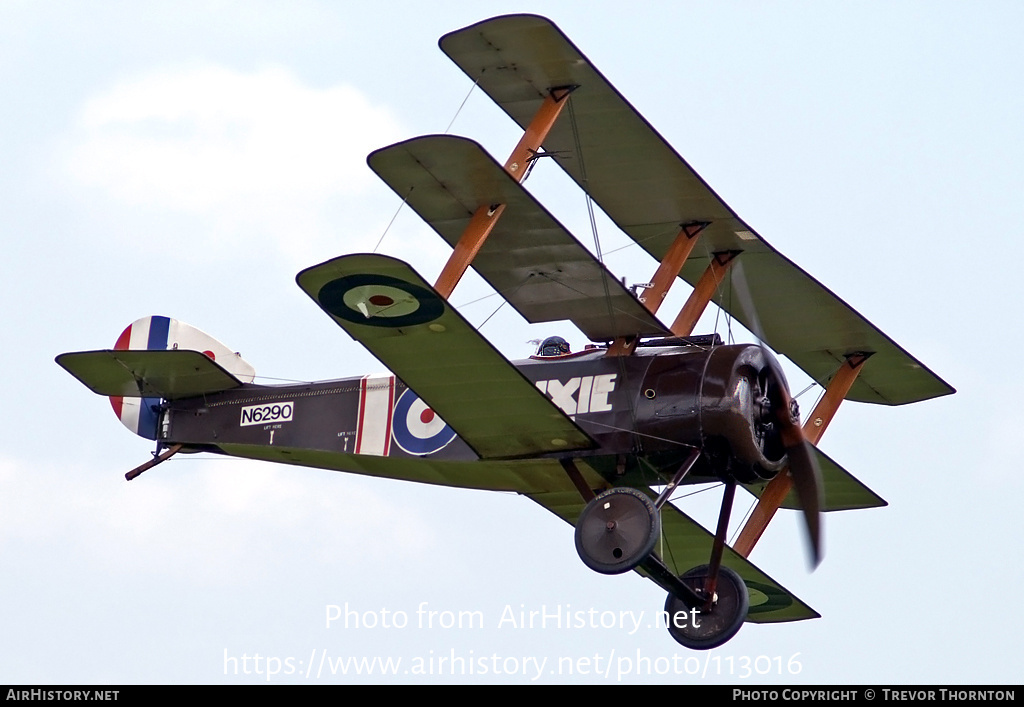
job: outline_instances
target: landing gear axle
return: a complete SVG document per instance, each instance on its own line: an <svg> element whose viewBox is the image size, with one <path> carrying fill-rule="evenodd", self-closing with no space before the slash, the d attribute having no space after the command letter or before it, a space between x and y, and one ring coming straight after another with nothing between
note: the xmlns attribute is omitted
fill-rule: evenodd
<svg viewBox="0 0 1024 707"><path fill-rule="evenodd" d="M695 650L707 650L720 646L732 638L743 625L749 608L749 597L747 589L739 575L730 568L723 566L719 568L714 596L709 597L710 610L702 606L693 607L673 593L669 593L665 605L665 614L670 635L683 646ZM709 576L709 565L704 565L691 569L679 577L681 581L703 597L705 584Z"/></svg>

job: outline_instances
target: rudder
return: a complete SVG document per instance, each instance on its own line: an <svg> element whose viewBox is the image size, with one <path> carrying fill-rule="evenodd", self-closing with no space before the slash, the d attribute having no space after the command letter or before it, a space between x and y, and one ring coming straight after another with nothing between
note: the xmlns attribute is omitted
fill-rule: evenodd
<svg viewBox="0 0 1024 707"><path fill-rule="evenodd" d="M208 364L199 368L211 369L215 375L211 378L219 382L209 384L224 390L222 381L227 380L227 387L253 382L255 369L237 353L233 352L220 342L195 327L165 316L148 316L133 322L117 338L112 352L139 351L181 351L183 356L187 352L198 352L217 365ZM126 394L109 396L110 404L118 418L128 429L142 437L153 440L158 438L160 397ZM86 384L95 389L82 371L69 368L75 356L80 362L86 355L97 356L103 352L92 354L65 354L58 358L58 362ZM139 390L142 394L145 375L130 373L121 375L140 375ZM99 361L96 365L111 366L116 364ZM161 369L172 364L165 362L160 365ZM215 392L203 389L196 392ZM178 353L171 357L177 360ZM211 371L200 371L208 375ZM108 376L102 380L109 382Z"/></svg>

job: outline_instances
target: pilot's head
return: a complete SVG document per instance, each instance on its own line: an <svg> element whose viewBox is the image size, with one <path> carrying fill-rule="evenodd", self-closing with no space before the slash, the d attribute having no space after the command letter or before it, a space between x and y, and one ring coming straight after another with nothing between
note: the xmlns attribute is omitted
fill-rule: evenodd
<svg viewBox="0 0 1024 707"><path fill-rule="evenodd" d="M539 346L536 355L544 357L554 356L558 356L570 353L570 346L563 338L556 336L545 338Z"/></svg>

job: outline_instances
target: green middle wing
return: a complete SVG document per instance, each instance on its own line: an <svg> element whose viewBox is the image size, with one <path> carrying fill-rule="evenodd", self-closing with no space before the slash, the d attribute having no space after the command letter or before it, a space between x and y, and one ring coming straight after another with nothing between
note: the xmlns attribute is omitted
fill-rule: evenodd
<svg viewBox="0 0 1024 707"><path fill-rule="evenodd" d="M362 344L430 406L481 458L511 458L595 448L596 443L528 380L406 263L386 256L359 254L340 257L300 272L296 282L343 329Z"/></svg>
<svg viewBox="0 0 1024 707"><path fill-rule="evenodd" d="M369 166L454 248L477 208L483 205L507 205L473 262L473 267L529 322L570 320L593 341L610 340L620 336L647 335L663 336L670 333L645 306L477 143L457 136L433 135L419 137L378 150L368 157Z"/></svg>

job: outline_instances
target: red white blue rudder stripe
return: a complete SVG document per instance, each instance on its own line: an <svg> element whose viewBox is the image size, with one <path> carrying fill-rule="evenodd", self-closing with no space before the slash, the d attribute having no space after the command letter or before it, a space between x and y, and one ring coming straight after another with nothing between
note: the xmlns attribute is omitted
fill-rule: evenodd
<svg viewBox="0 0 1024 707"><path fill-rule="evenodd" d="M114 346L114 350L192 350L202 352L244 383L252 382L255 375L254 368L237 353L233 352L220 342L192 326L168 317L160 316L149 316L132 323L122 332ZM116 397L109 398L115 413L124 425L133 432L148 439L157 439L160 398Z"/></svg>
<svg viewBox="0 0 1024 707"><path fill-rule="evenodd" d="M134 433L151 440L157 439L159 417L158 414L159 398L142 398L114 396L109 399L115 413L123 424ZM118 338L114 350L166 350L170 321L170 317L152 316L140 319L127 327Z"/></svg>

